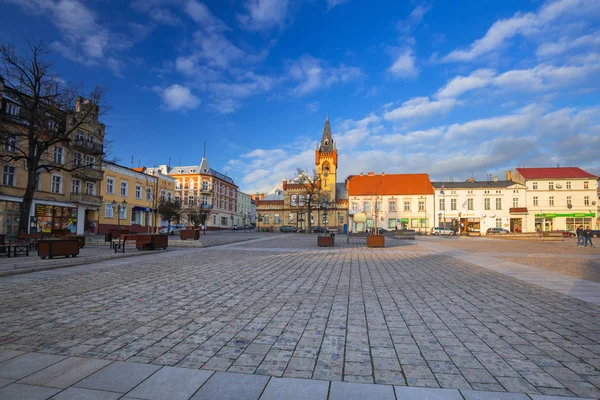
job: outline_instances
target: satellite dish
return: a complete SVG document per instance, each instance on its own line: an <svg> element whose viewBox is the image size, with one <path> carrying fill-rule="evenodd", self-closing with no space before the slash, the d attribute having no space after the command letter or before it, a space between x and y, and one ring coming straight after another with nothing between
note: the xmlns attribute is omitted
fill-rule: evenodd
<svg viewBox="0 0 600 400"><path fill-rule="evenodd" d="M568 204L567 207L569 209L573 208L572 207L572 204Z"/></svg>
<svg viewBox="0 0 600 400"><path fill-rule="evenodd" d="M556 187L557 189L561 189L562 187L562 185L561 184L557 184Z"/></svg>
<svg viewBox="0 0 600 400"><path fill-rule="evenodd" d="M592 203L592 205L596 205L596 201L592 201L591 205Z"/></svg>

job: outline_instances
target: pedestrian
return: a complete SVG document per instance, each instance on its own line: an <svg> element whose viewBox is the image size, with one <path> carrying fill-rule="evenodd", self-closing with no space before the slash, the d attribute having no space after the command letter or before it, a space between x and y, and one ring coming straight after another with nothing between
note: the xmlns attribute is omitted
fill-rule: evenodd
<svg viewBox="0 0 600 400"><path fill-rule="evenodd" d="M518 225L515 229L515 231L518 235L519 231L519 229Z"/></svg>
<svg viewBox="0 0 600 400"><path fill-rule="evenodd" d="M590 248L591 247L595 247L592 242L592 234L591 230L589 226L587 226L584 232L585 242L584 248L585 247L587 247L589 241Z"/></svg>
<svg viewBox="0 0 600 400"><path fill-rule="evenodd" d="M577 247L583 247L584 241L584 232L583 227L581 224L576 230L577 243Z"/></svg>

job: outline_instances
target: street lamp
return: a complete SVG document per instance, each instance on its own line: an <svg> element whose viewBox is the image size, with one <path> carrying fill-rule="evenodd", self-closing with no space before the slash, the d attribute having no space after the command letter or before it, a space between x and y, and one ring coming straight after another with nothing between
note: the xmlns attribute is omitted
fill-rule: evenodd
<svg viewBox="0 0 600 400"><path fill-rule="evenodd" d="M112 204L113 209L114 211L117 207L118 206L117 214L118 218L118 226L120 227L120 219L121 210L125 210L127 206L127 201L124 199L122 203L120 204L117 203L115 199L114 201L113 199Z"/></svg>
<svg viewBox="0 0 600 400"><path fill-rule="evenodd" d="M442 213L440 213L442 212L438 213L438 226L443 227L444 230L445 228L445 220L444 222L444 226L442 226Z"/></svg>

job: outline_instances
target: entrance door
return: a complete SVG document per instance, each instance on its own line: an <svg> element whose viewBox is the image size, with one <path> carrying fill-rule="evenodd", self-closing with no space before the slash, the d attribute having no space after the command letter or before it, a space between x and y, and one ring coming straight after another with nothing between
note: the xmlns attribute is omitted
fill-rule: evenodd
<svg viewBox="0 0 600 400"><path fill-rule="evenodd" d="M545 231L552 231L553 229L553 220L551 219L546 219L545 222Z"/></svg>
<svg viewBox="0 0 600 400"><path fill-rule="evenodd" d="M522 232L522 219L520 218L511 218L510 221L510 231L513 232L517 232L517 228L518 230L518 232Z"/></svg>

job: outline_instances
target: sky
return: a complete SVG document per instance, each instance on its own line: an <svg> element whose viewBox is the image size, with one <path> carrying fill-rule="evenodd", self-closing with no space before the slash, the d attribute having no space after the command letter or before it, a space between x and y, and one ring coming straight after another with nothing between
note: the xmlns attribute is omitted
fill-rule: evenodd
<svg viewBox="0 0 600 400"><path fill-rule="evenodd" d="M105 86L110 111L103 116L112 156L125 166L199 165L205 144L209 166L233 178L241 190L250 193L267 191L286 177L294 177L296 169L314 170L314 153L328 115L339 155L338 183L359 172L428 173L436 181L484 180L518 167L578 166L600 176L600 0L459 0L97 0L0 0L0 39L25 52L27 40L43 40L51 50L48 57L63 80L83 83L86 88Z"/></svg>

